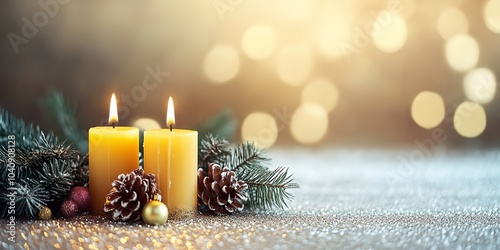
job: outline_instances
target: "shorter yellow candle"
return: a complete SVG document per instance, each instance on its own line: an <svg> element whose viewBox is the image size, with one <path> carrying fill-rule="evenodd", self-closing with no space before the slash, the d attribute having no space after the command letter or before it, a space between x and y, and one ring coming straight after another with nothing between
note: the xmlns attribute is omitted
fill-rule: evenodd
<svg viewBox="0 0 500 250"><path fill-rule="evenodd" d="M170 129L158 129L148 130L144 132L144 168L146 173L152 173L156 175L158 187L160 189L163 201L167 205L171 218L180 218L187 217L196 213L197 209L197 174L198 132L193 130L173 129L175 122L174 112L172 99L170 97L167 112L167 125Z"/></svg>
<svg viewBox="0 0 500 250"><path fill-rule="evenodd" d="M95 214L102 214L105 201L105 197L111 190L111 183L116 180L119 174L131 172L139 166L138 160L139 144L139 132L138 128L130 127L119 127L114 124L118 122L117 107L114 93L111 98L109 122L113 127L94 127L89 129L89 189L91 197L91 211Z"/></svg>

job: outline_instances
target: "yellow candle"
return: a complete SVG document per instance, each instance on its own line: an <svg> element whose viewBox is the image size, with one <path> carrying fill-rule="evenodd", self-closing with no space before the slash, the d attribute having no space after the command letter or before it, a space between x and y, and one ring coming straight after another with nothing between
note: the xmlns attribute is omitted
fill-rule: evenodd
<svg viewBox="0 0 500 250"><path fill-rule="evenodd" d="M193 130L173 129L175 121L172 98L170 96L167 111L167 125L170 129L155 129L144 131L144 169L146 173L152 173L156 175L158 187L160 189L163 201L167 205L171 219L187 217L196 213L197 209L197 176L198 132Z"/></svg>
<svg viewBox="0 0 500 250"><path fill-rule="evenodd" d="M138 128L131 127L115 126L118 120L115 94L113 94L111 100L109 122L113 127L94 127L89 129L89 189L91 197L91 211L95 214L102 214L105 201L105 197L111 190L111 183L116 180L119 174L131 172L139 166L138 160L139 144L139 132Z"/></svg>

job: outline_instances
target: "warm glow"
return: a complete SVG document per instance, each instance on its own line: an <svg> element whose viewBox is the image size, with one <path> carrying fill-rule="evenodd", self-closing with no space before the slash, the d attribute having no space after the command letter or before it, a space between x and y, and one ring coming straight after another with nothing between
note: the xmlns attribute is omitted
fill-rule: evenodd
<svg viewBox="0 0 500 250"><path fill-rule="evenodd" d="M149 118L139 118L133 122L133 127L136 127L142 130L158 129L162 127L161 126L156 120Z"/></svg>
<svg viewBox="0 0 500 250"><path fill-rule="evenodd" d="M485 4L483 12L484 18L486 25L491 31L496 33L500 33L500 0L490 0Z"/></svg>
<svg viewBox="0 0 500 250"><path fill-rule="evenodd" d="M449 65L456 71L463 72L474 68L478 62L479 58L479 46L477 42L474 38L469 35L464 34L460 34L453 37L447 41L445 50L446 54L446 58Z"/></svg>
<svg viewBox="0 0 500 250"><path fill-rule="evenodd" d="M474 70L467 73L464 78L464 90L467 97L470 100L477 103L484 104L488 103L492 101L495 95L497 85L494 73L490 69L484 68L479 68Z"/></svg>
<svg viewBox="0 0 500 250"><path fill-rule="evenodd" d="M254 60L261 60L265 59L270 56L275 49L277 42L275 33L271 27L263 25L257 25L249 28L245 33L242 40L242 48L247 56Z"/></svg>
<svg viewBox="0 0 500 250"><path fill-rule="evenodd" d="M392 53L396 52L402 48L405 43L407 39L408 31L406 23L404 19L398 15L393 15L389 17L381 14L377 18L378 29L374 29L373 34L374 43L377 48L383 52L388 53Z"/></svg>
<svg viewBox="0 0 500 250"><path fill-rule="evenodd" d="M108 122L109 124L113 124L118 123L118 119L117 104L116 97L114 93L113 93L111 98L110 105L110 109Z"/></svg>
<svg viewBox="0 0 500 250"><path fill-rule="evenodd" d="M401 4L400 5L401 10L400 15L406 19L404 20L409 20L413 15L415 12L417 3L417 0L407 0L403 1L398 1L397 3Z"/></svg>
<svg viewBox="0 0 500 250"><path fill-rule="evenodd" d="M341 58L344 56L346 44L352 44L355 34L357 34L357 29L356 29L350 25L346 25L347 23L351 23L353 19L353 11L355 3L352 1L326 1L321 4L321 9L317 11L315 19L318 19L314 29L317 46L318 51L325 57L329 59L336 59ZM331 13L337 13L334 15Z"/></svg>
<svg viewBox="0 0 500 250"><path fill-rule="evenodd" d="M308 0L292 0L294 1L286 0L281 0L277 2L279 5L277 9L278 10L282 12L287 17L291 19L305 19L310 16L314 1ZM272 4L272 0L271 2L266 2L266 4Z"/></svg>
<svg viewBox="0 0 500 250"><path fill-rule="evenodd" d="M311 71L313 64L313 58L312 54L308 48L304 46L298 45L286 47L280 51L278 58L277 72L280 79L284 82L293 86L297 86L303 84L305 79L307 78Z"/></svg>
<svg viewBox="0 0 500 250"><path fill-rule="evenodd" d="M454 8L450 8L443 11L438 18L437 27L439 33L443 39L447 40L456 35L461 34L467 34L469 26L467 18L463 12Z"/></svg>
<svg viewBox="0 0 500 250"><path fill-rule="evenodd" d="M326 111L320 106L316 104L306 103L308 104L302 104L295 112L292 117L290 127L292 136L299 142L305 144L311 144L319 142L325 135L328 129L328 116Z"/></svg>
<svg viewBox="0 0 500 250"><path fill-rule="evenodd" d="M261 148L268 148L274 144L278 136L278 129L276 121L274 117L266 113L254 112L246 117L242 125L241 133L243 140L252 141L256 144L255 145Z"/></svg>
<svg viewBox="0 0 500 250"><path fill-rule="evenodd" d="M427 91L423 91L416 96L412 104L411 110L411 114L414 121L420 126L424 128L429 129L433 128L439 125L443 120L445 116L445 107L444 102L442 98L439 94L432 92Z"/></svg>
<svg viewBox="0 0 500 250"><path fill-rule="evenodd" d="M317 29L316 34L318 46L319 51L326 57L331 59L335 59L340 58L344 55L341 49L343 44L352 40L352 29L345 25L345 20L338 20L334 21L329 21L319 25Z"/></svg>
<svg viewBox="0 0 500 250"><path fill-rule="evenodd" d="M485 112L482 106L478 104L471 102L466 101L462 103L458 106L454 116L454 126L456 130L461 136L469 138L473 138L478 136L485 130L487 121Z"/></svg>
<svg viewBox="0 0 500 250"><path fill-rule="evenodd" d="M172 97L169 97L167 109L167 114L166 119L167 127L171 128L172 127L175 125L175 117L174 106L173 102Z"/></svg>
<svg viewBox="0 0 500 250"><path fill-rule="evenodd" d="M206 56L204 62L203 66L203 70L206 76L215 83L220 84L225 83L235 77L239 71L239 64L240 66L239 57L237 51L232 47L224 45L218 45L210 50Z"/></svg>
<svg viewBox="0 0 500 250"><path fill-rule="evenodd" d="M303 88L302 95L301 94L302 99L302 103L313 103L317 104L321 106L328 112L333 110L337 104L339 96L338 90L329 80L325 79L318 79L313 81Z"/></svg>

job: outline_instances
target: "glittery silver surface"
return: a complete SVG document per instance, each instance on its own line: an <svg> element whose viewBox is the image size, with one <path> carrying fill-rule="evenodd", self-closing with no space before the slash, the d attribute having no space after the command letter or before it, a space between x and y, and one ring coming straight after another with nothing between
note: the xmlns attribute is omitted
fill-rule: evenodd
<svg viewBox="0 0 500 250"><path fill-rule="evenodd" d="M166 225L154 227L141 224L114 223L97 217L82 216L69 220L31 221L17 221L16 243L8 242L5 229L0 236L0 248L13 249L152 249L156 248L207 249L426 249L500 249L500 153L495 151L438 152L436 156L417 157L412 151L322 150L291 150L271 150L274 165L289 165L302 189L294 190L296 198L287 210L262 213L248 212L233 216L201 216L179 221L169 220ZM6 221L1 221L2 230L6 228Z"/></svg>

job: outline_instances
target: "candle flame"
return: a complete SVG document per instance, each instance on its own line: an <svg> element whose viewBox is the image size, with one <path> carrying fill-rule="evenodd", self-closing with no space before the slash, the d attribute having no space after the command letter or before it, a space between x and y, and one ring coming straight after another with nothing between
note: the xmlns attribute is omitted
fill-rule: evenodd
<svg viewBox="0 0 500 250"><path fill-rule="evenodd" d="M175 123L175 118L174 107L172 97L169 97L167 110L167 114L166 119L167 127L168 127L172 128Z"/></svg>
<svg viewBox="0 0 500 250"><path fill-rule="evenodd" d="M109 118L108 120L109 124L113 124L113 125L118 122L117 102L116 99L115 94L113 93L111 98L110 107Z"/></svg>

